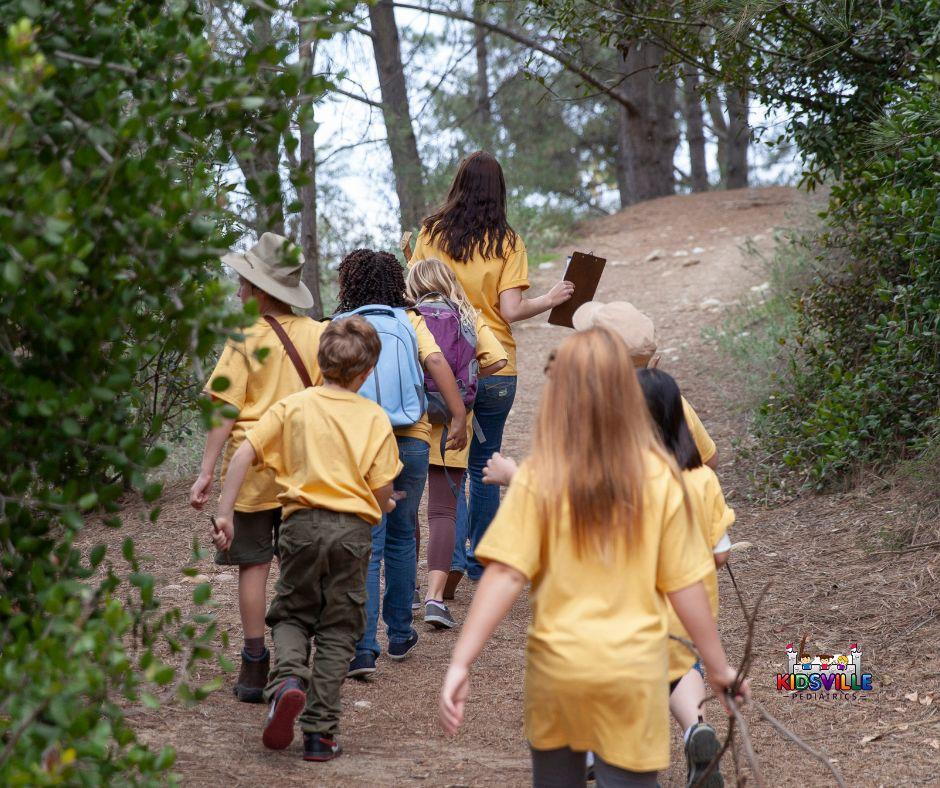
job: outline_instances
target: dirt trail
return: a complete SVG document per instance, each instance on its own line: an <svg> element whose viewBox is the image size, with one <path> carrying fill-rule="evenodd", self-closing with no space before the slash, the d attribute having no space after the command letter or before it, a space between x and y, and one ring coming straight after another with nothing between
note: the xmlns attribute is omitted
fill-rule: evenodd
<svg viewBox="0 0 940 788"><path fill-rule="evenodd" d="M722 483L738 517L731 537L753 543L752 550L734 557L735 576L750 600L768 578L775 581L759 623L751 679L755 696L776 716L837 761L849 785L939 784L940 661L934 646L940 632L934 575L930 594L922 576L937 566L936 554L871 555L856 535L892 518L891 500L854 494L804 498L777 509L762 509L744 498L747 469L735 460L734 440L744 435L743 419L715 348L703 338L704 328L720 327L728 306L752 294L763 278L739 251L746 240L768 249L775 229L799 218L802 199L793 189L773 188L664 198L590 224L576 246L609 258L598 298L630 300L655 319L664 368L674 374L720 447ZM521 600L497 633L475 669L467 725L456 741L445 741L436 723L436 694L455 634L422 631L415 657L399 665L383 659L372 683L347 682L344 689L343 757L330 764L310 765L299 760L299 738L287 752L269 753L259 744L264 708L235 703L228 687L194 709L133 710L138 730L153 745L173 744L178 750L177 769L191 785L403 785L460 786L529 784L529 761L521 730L522 675L527 605ZM834 653L857 641L863 652L864 671L873 673L875 690L856 700L793 700L776 692L774 677L785 665L784 645L810 632L808 649ZM192 591L180 576L194 531L204 542L205 525L186 505L186 483L169 488L157 529L130 515L124 533L105 535L116 545L130 530L163 586L163 599L186 606ZM505 451L517 457L525 453L547 353L567 332L537 319L519 328L520 390L507 430ZM831 785L823 768L780 739L751 713L753 739L768 786ZM206 563L222 621L238 644L235 574ZM721 632L732 660L740 656L744 630L727 575L721 574ZM661 777L662 786L685 785L679 738L674 735L672 769ZM533 273L537 292L561 273L561 262ZM452 608L457 618L464 619L471 589L463 585ZM862 737L891 732L863 746ZM917 690L917 702L904 697ZM720 717L713 703L710 718Z"/></svg>

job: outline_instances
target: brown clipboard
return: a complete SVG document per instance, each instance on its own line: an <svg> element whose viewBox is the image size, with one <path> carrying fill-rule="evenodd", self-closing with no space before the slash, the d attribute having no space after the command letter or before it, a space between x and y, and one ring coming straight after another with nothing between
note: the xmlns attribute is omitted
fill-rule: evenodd
<svg viewBox="0 0 940 788"><path fill-rule="evenodd" d="M575 251L570 258L563 279L572 282L575 286L574 293L568 301L553 308L549 314L548 323L555 325L573 328L572 319L575 311L583 304L593 299L607 260L587 253Z"/></svg>

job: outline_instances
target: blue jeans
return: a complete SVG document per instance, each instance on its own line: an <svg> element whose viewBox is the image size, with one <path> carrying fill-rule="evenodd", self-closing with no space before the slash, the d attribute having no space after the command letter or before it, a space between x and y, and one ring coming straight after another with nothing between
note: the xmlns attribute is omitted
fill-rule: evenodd
<svg viewBox="0 0 940 788"><path fill-rule="evenodd" d="M429 456L429 446L424 440L411 437L397 437L399 456L404 468L394 482L394 490L406 492L406 497L398 501L395 509L384 516L381 523L372 530L372 549L367 578L366 627L362 638L356 646L357 654L372 652L377 657L381 652L377 637L380 602L380 574L383 557L385 566L385 592L381 602L382 616L387 628L389 643L403 643L412 636L412 604L416 579L416 551L415 526L419 505L427 479Z"/></svg>
<svg viewBox="0 0 940 788"><path fill-rule="evenodd" d="M466 573L471 579L478 580L483 571L483 566L473 558L473 551L483 537L499 506L500 500L500 491L498 486L483 484L482 471L489 458L501 449L504 426L512 407L516 391L517 376L492 376L480 380L474 407L474 416L478 422L484 436L482 443L474 433L471 443L468 461L470 493L468 506L463 507L458 500L457 523L457 544L462 546L468 538L471 548L466 554Z"/></svg>

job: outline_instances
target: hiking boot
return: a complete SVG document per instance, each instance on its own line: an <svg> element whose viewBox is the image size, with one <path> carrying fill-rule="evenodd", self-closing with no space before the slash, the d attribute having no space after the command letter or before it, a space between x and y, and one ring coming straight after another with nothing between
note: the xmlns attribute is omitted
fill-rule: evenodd
<svg viewBox="0 0 940 788"><path fill-rule="evenodd" d="M388 655L392 660L400 661L406 658L417 645L419 638L417 631L412 628L411 636L405 641L401 643L389 643L388 648Z"/></svg>
<svg viewBox="0 0 940 788"><path fill-rule="evenodd" d="M270 652L266 647L260 657L252 657L242 650L241 655L241 666L238 679L233 689L235 696L239 701L249 703L263 703L263 692L268 680L270 660Z"/></svg>
<svg viewBox="0 0 940 788"><path fill-rule="evenodd" d="M294 725L306 702L306 693L301 683L297 678L290 677L280 683L274 693L263 732L262 741L266 748L278 750L287 748L293 740L294 734Z"/></svg>
<svg viewBox="0 0 940 788"><path fill-rule="evenodd" d="M453 618L447 606L441 602L430 600L425 603L424 621L430 624L437 629L449 629L455 627L457 622Z"/></svg>
<svg viewBox="0 0 940 788"><path fill-rule="evenodd" d="M376 659L374 654L370 652L358 654L350 661L347 673L347 678L354 678L362 680L376 672Z"/></svg>
<svg viewBox="0 0 940 788"><path fill-rule="evenodd" d="M412 610L417 610L421 608L422 602L421 593L419 588L415 588L414 592L413 599L411 606Z"/></svg>
<svg viewBox="0 0 940 788"><path fill-rule="evenodd" d="M445 584L443 594L443 600L451 600L455 598L455 591L464 576L464 571L457 569L451 569L448 574Z"/></svg>
<svg viewBox="0 0 940 788"><path fill-rule="evenodd" d="M310 733L304 733L304 747L303 760L307 761L322 762L331 760L339 756L342 752L342 748L333 736L328 734Z"/></svg>
<svg viewBox="0 0 940 788"><path fill-rule="evenodd" d="M685 744L685 749L688 773L687 786L697 785L701 788L721 788L724 784L720 771L720 765L716 767L702 784L698 782L705 773L710 763L720 750L721 746L714 730L711 726L702 721L693 725Z"/></svg>

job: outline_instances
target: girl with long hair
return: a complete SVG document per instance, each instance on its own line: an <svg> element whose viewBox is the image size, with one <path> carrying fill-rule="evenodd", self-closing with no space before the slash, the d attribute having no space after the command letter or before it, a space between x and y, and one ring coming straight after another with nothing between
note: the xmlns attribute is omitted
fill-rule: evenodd
<svg viewBox="0 0 940 788"><path fill-rule="evenodd" d="M403 469L393 484L399 503L373 530L372 550L367 579L366 627L348 671L350 677L363 678L376 672L376 660L381 650L376 636L380 609L388 631L388 656L395 661L405 659L418 643L418 633L413 627L412 604L416 579L416 549L415 530L419 503L423 493L428 471L430 424L425 413L415 425L397 428L394 432ZM407 317L415 333L419 360L437 385L453 415L448 442L451 447L459 449L466 445L466 413L452 371L421 316L410 309L406 298L403 268L392 254L358 248L346 256L338 268L338 313L349 312L367 305L378 305L407 310ZM383 559L385 566L385 591L380 603L380 572Z"/></svg>
<svg viewBox="0 0 940 788"><path fill-rule="evenodd" d="M532 617L528 632L525 689L525 733L531 748L534 786L585 785L585 752L594 751L598 785L655 786L657 771L669 766L667 597L697 646L721 703L736 679L720 643L702 579L714 570L713 559L690 515L679 471L655 435L625 344L610 331L598 328L573 334L558 347L539 410L532 454L520 467L493 522L476 553L488 563L452 657L440 696L440 718L445 731L455 733L463 719L468 696L470 666L529 581ZM736 690L746 699L750 690L746 681Z"/></svg>
<svg viewBox="0 0 940 788"><path fill-rule="evenodd" d="M501 166L493 156L483 151L477 151L462 159L443 206L423 221L412 257L413 261L434 257L441 260L453 271L468 297L509 355L507 365L480 385L474 412L483 438L473 437L469 454L470 498L468 522L458 521L458 550L448 588L450 592L465 570L473 580L479 579L483 567L470 555L464 556L463 545L468 536L473 550L485 532L499 505L499 491L482 484L482 471L487 459L501 449L503 429L515 397L517 369L515 343L510 325L540 314L569 299L574 289L570 282L560 281L545 294L531 299L522 296L529 286L527 254L523 240L508 223L506 213L506 185Z"/></svg>
<svg viewBox="0 0 940 788"><path fill-rule="evenodd" d="M731 544L726 530L735 520L734 511L727 506L717 477L713 470L704 464L686 420L682 397L678 385L668 373L658 369L640 369L636 374L659 437L681 471L695 522L712 552L715 568L722 567L727 561ZM703 784L699 782L720 746L714 729L703 720L700 704L707 698L702 665L681 642L670 640L669 653L670 711L683 730L689 785L700 784L705 788L719 788L723 783L720 772L715 769ZM702 579L707 593L712 616L718 618L718 588L715 570ZM674 610L669 608L669 634L684 638L689 637Z"/></svg>
<svg viewBox="0 0 940 788"><path fill-rule="evenodd" d="M459 451L451 450L441 454L442 425L432 424L427 506L429 537L427 548L427 591L424 602L425 621L436 628L452 628L456 623L444 601L444 589L456 543L456 520L460 509L465 512L464 481L469 447ZM494 374L505 367L507 360L506 352L493 333L473 307L452 270L437 259L430 258L415 262L408 272L406 283L406 296L414 304L430 301L455 306L461 324L460 330L475 337L479 380ZM472 431L471 414L468 414L468 441Z"/></svg>

